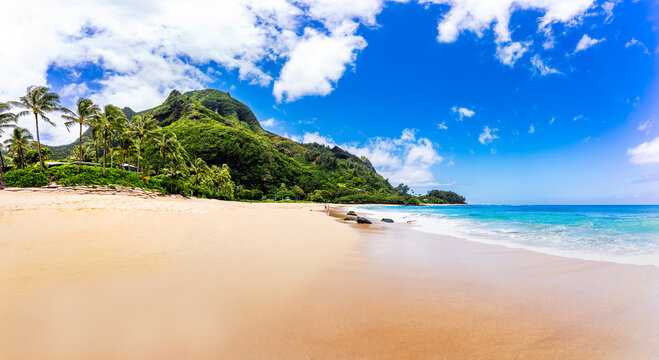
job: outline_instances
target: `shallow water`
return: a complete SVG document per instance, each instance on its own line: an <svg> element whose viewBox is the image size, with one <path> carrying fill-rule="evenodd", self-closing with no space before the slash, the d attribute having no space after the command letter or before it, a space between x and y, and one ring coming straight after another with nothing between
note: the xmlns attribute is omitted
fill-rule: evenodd
<svg viewBox="0 0 659 360"><path fill-rule="evenodd" d="M607 261L628 264L659 266L659 206L602 206L546 205L524 206L480 205L460 206L389 207L381 206L369 206L359 208L374 217L389 217L398 222L414 221L414 229L424 232L456 236L474 241L527 249L549 254L589 260Z"/></svg>

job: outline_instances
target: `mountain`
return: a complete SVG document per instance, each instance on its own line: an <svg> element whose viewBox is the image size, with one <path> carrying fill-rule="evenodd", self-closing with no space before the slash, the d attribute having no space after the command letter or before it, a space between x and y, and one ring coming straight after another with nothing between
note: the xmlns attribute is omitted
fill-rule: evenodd
<svg viewBox="0 0 659 360"><path fill-rule="evenodd" d="M211 89L182 93L173 90L162 105L138 112L128 108L122 109L127 116L151 113L158 121L160 126L175 133L191 158L201 158L211 165L229 164L233 181L246 189L257 189L266 194L275 194L283 183L288 189L298 185L307 194L317 194L316 201L325 201L342 198L358 197L367 195L392 196L396 194L392 186L377 173L368 159L351 154L337 147L331 148L317 144L301 144L262 129L257 118L245 104L231 97L229 93ZM54 158L64 158L70 155L77 141L69 145L50 147L54 154ZM155 150L147 144L144 151L144 164L148 165ZM85 136L89 137L90 132L86 131Z"/></svg>

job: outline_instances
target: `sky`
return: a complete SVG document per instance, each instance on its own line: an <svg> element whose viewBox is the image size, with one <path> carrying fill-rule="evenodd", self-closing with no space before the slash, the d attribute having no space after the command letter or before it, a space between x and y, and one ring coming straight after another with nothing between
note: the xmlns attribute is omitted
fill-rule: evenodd
<svg viewBox="0 0 659 360"><path fill-rule="evenodd" d="M227 91L252 109L264 128L297 141L336 145L371 160L378 171L394 185L406 183L418 194L433 188L457 191L471 203L504 204L659 204L659 5L656 1L534 0L333 0L113 1L28 0L4 4L0 35L5 42L0 57L0 101L17 100L29 85L47 85L62 96L63 105L72 106L79 97L88 97L101 105L112 104L142 110L160 104L174 88L180 91L209 88ZM56 127L40 127L44 144L69 144L75 137L55 115ZM18 124L34 132L33 120L24 118Z"/></svg>

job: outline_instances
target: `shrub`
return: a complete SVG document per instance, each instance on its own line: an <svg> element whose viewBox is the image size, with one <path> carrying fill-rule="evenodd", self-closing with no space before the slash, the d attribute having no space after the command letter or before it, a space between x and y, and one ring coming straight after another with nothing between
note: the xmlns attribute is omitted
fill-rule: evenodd
<svg viewBox="0 0 659 360"><path fill-rule="evenodd" d="M25 169L19 169L8 171L5 175L5 182L8 186L19 187L37 187L44 186L48 185L48 179L45 174L41 172L39 168L29 168Z"/></svg>

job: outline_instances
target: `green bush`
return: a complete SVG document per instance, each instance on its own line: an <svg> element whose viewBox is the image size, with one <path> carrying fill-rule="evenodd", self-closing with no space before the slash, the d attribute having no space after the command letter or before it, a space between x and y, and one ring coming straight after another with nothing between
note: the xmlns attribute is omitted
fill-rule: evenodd
<svg viewBox="0 0 659 360"><path fill-rule="evenodd" d="M8 171L5 175L5 181L6 185L14 187L37 187L44 186L48 185L48 179L44 173L39 170L41 169L34 167L36 168L19 169Z"/></svg>
<svg viewBox="0 0 659 360"><path fill-rule="evenodd" d="M80 174L77 173L78 165L63 165L49 168L48 173L51 179L59 184L67 186L82 185L118 185L126 187L137 187L145 189L156 189L162 191L162 187L155 182L147 183L141 179L133 172L124 171L122 177L120 169L106 168L106 176L103 176L103 168L94 166L81 166L81 170Z"/></svg>

